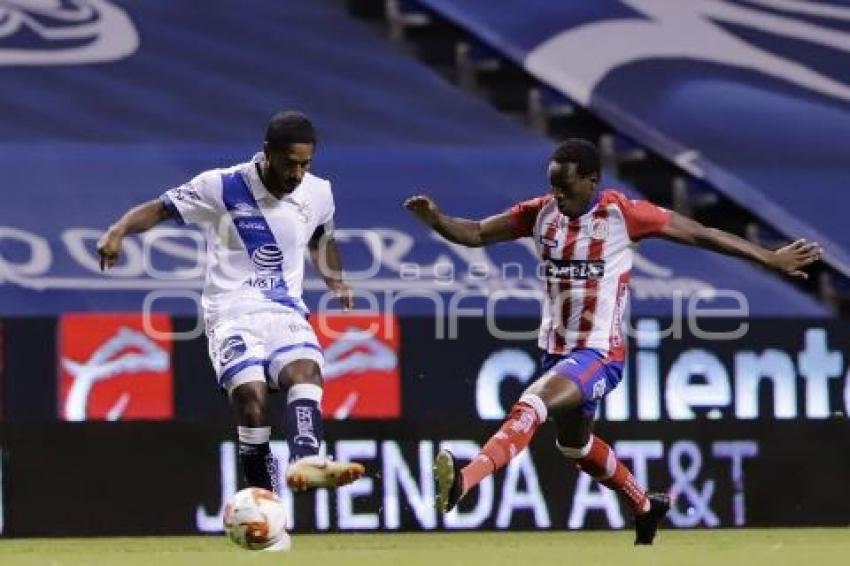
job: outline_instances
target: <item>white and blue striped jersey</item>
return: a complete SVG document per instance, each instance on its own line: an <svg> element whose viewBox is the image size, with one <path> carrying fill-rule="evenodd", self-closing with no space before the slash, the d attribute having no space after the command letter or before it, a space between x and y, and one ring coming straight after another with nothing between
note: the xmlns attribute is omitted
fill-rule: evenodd
<svg viewBox="0 0 850 566"><path fill-rule="evenodd" d="M267 190L261 181L256 165L263 155L258 153L251 161L223 169L216 169L204 172L185 184L166 191L160 198L176 220L181 223L203 225L207 243L206 278L202 302L208 328L221 320L250 313L278 309L293 310L304 314L308 312L302 297L306 245L318 227L325 226L326 232L332 230L334 203L329 181L307 173L294 191L278 199Z"/></svg>

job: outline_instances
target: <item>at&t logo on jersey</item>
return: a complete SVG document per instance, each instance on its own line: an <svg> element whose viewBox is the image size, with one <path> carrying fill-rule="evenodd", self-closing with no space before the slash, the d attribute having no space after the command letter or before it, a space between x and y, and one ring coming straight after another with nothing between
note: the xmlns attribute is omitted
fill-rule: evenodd
<svg viewBox="0 0 850 566"><path fill-rule="evenodd" d="M280 271L283 260L283 253L277 245L271 244L266 244L253 251L251 258L258 272L264 273Z"/></svg>
<svg viewBox="0 0 850 566"><path fill-rule="evenodd" d="M256 273L245 283L249 286L265 291L269 291L275 288L282 280L281 275L283 259L283 253L277 245L273 244L265 244L254 250L251 256L252 263L254 264Z"/></svg>

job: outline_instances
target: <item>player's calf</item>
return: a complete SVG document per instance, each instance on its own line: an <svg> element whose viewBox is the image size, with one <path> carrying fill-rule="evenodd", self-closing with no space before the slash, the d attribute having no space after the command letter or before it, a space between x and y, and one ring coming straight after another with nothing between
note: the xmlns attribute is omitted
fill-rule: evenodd
<svg viewBox="0 0 850 566"><path fill-rule="evenodd" d="M309 383L300 383L291 386L287 394L287 404L285 414L285 430L290 453L290 460L294 461L309 456L318 454L324 433L321 411L322 387Z"/></svg>
<svg viewBox="0 0 850 566"><path fill-rule="evenodd" d="M558 446L562 453L574 461L578 467L603 485L617 492L625 499L635 515L636 545L645 545L652 544L660 523L670 509L670 500L667 495L659 493L648 493L637 481L628 469L616 456L613 450L603 441L592 434L585 447L575 448Z"/></svg>
<svg viewBox="0 0 850 566"><path fill-rule="evenodd" d="M435 469L437 473L438 491L442 490L442 496L437 495L437 507L448 512L465 493L475 487L484 479L502 468L528 445L542 422L546 420L548 410L543 400L535 394L525 393L513 407L510 414L496 433L490 437L481 450L464 469L459 469L451 453L445 450L439 453L435 462Z"/></svg>
<svg viewBox="0 0 850 566"><path fill-rule="evenodd" d="M586 445L578 448L558 446L563 454L574 461L578 467L603 485L617 492L623 497L636 515L644 513L650 510L650 503L646 491L637 481L625 465L618 459L610 446L595 435L591 435Z"/></svg>
<svg viewBox="0 0 850 566"><path fill-rule="evenodd" d="M244 477L248 486L262 488L279 494L277 460L271 452L269 443L271 427L248 427L238 426L239 448L239 457Z"/></svg>

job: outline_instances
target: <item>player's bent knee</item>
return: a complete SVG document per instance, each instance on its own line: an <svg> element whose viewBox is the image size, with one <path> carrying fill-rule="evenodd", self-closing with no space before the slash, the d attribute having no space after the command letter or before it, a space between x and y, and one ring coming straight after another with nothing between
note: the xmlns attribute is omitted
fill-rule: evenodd
<svg viewBox="0 0 850 566"><path fill-rule="evenodd" d="M313 360L302 359L293 361L282 368L278 376L278 382L281 389L285 390L294 385L301 384L308 384L315 385L321 388L323 383L320 366Z"/></svg>
<svg viewBox="0 0 850 566"><path fill-rule="evenodd" d="M258 427L266 424L267 387L265 383L249 382L238 386L231 391L231 401L241 426Z"/></svg>
<svg viewBox="0 0 850 566"><path fill-rule="evenodd" d="M573 382L554 372L549 371L526 389L522 396L533 395L541 399L549 413L553 414L572 410L582 402L582 392Z"/></svg>
<svg viewBox="0 0 850 566"><path fill-rule="evenodd" d="M566 457L573 460L578 460L585 457L590 451L592 444L592 439L590 439L585 443L577 447L573 446L561 445L560 439L556 440L556 445L559 451Z"/></svg>
<svg viewBox="0 0 850 566"><path fill-rule="evenodd" d="M591 437L593 429L593 416L587 417L580 411L573 410L549 414L556 425L556 444L560 447L567 447L577 450L581 449L587 445Z"/></svg>
<svg viewBox="0 0 850 566"><path fill-rule="evenodd" d="M522 403L529 406L533 409L539 423L542 423L546 421L548 414L548 410L547 405L541 397L533 393L525 392L516 403L518 404Z"/></svg>

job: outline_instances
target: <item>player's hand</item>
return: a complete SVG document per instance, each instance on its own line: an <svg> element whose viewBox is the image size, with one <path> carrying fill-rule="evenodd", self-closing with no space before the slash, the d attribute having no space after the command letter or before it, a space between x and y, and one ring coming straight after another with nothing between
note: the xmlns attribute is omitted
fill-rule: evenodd
<svg viewBox="0 0 850 566"><path fill-rule="evenodd" d="M432 226L437 222L440 211L435 202L425 195L416 195L405 200L403 206L426 224Z"/></svg>
<svg viewBox="0 0 850 566"><path fill-rule="evenodd" d="M804 279L808 279L808 274L801 269L821 259L823 254L823 250L819 244L814 242L808 242L803 238L792 243L773 252L771 262L771 267L787 275Z"/></svg>
<svg viewBox="0 0 850 566"><path fill-rule="evenodd" d="M118 260L122 248L123 234L115 229L110 229L100 238L97 244L97 250L100 256L100 265L101 271L105 271L114 266Z"/></svg>
<svg viewBox="0 0 850 566"><path fill-rule="evenodd" d="M335 284L332 290L334 295L339 301L344 311L348 311L354 308L354 294L352 289L346 282L340 282Z"/></svg>

